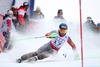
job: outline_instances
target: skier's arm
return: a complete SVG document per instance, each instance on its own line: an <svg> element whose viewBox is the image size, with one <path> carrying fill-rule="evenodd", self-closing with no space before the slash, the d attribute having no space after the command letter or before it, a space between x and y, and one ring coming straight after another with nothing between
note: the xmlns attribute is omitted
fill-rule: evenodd
<svg viewBox="0 0 100 67"><path fill-rule="evenodd" d="M57 37L57 33L55 31L51 31L51 32L45 34L46 37L49 38L53 38Z"/></svg>
<svg viewBox="0 0 100 67"><path fill-rule="evenodd" d="M76 46L73 42L69 36L67 41L68 43L72 48L74 50L76 50Z"/></svg>
<svg viewBox="0 0 100 67"><path fill-rule="evenodd" d="M48 38L50 38L50 36L52 32L48 32L50 33L46 33L45 36Z"/></svg>
<svg viewBox="0 0 100 67"><path fill-rule="evenodd" d="M72 41L70 37L69 36L67 41L68 43L72 48L75 54L74 60L75 59L76 60L80 59L80 57L76 49L76 46Z"/></svg>

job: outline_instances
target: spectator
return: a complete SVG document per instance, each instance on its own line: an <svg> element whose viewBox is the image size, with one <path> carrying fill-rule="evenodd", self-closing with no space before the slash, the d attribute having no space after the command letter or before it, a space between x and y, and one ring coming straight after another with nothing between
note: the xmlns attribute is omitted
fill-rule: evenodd
<svg viewBox="0 0 100 67"><path fill-rule="evenodd" d="M8 10L7 13L6 15L5 13L5 17L4 15L3 20L2 26L3 34L4 38L5 36L6 42L4 46L4 51L6 48L7 50L10 45L9 41L10 43L10 32L12 28L12 24L13 12L12 10Z"/></svg>
<svg viewBox="0 0 100 67"><path fill-rule="evenodd" d="M28 2L24 2L22 6L21 6L17 9L18 13L18 19L21 26L24 26L26 24L25 21L28 17L27 10L29 6L29 3Z"/></svg>
<svg viewBox="0 0 100 67"><path fill-rule="evenodd" d="M84 23L85 27L94 32L95 30L96 32L96 26L94 22L91 17L87 17L87 20L85 24Z"/></svg>
<svg viewBox="0 0 100 67"><path fill-rule="evenodd" d="M18 15L17 11L17 7L16 6L12 6L11 9L13 11L13 15L16 17Z"/></svg>
<svg viewBox="0 0 100 67"><path fill-rule="evenodd" d="M16 28L19 22L18 20L18 16L17 7L16 6L12 6L11 10L13 11L13 16L14 16L12 20L15 27Z"/></svg>
<svg viewBox="0 0 100 67"><path fill-rule="evenodd" d="M54 19L64 19L63 14L63 10L61 9L59 9L57 13L57 16L54 17Z"/></svg>
<svg viewBox="0 0 100 67"><path fill-rule="evenodd" d="M28 2L24 2L23 5L22 5L17 9L18 15L18 24L16 26L17 31L22 32L24 32L25 31L28 24L29 24L29 20L27 11L29 6L29 3Z"/></svg>

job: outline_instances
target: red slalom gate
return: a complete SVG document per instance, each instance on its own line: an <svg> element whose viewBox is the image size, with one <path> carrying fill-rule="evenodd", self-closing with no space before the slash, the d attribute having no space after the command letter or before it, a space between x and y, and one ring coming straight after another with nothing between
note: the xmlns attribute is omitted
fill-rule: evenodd
<svg viewBox="0 0 100 67"><path fill-rule="evenodd" d="M84 67L84 63L83 54L83 42L82 29L82 11L81 4L81 0L79 0L79 8L80 20L80 36L81 48L81 59L82 67Z"/></svg>

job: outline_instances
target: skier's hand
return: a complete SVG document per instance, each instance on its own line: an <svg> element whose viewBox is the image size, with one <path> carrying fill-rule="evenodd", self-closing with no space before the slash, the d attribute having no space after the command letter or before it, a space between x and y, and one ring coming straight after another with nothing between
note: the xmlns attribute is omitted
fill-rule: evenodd
<svg viewBox="0 0 100 67"><path fill-rule="evenodd" d="M78 53L76 53L74 59L75 60L80 60L80 57Z"/></svg>
<svg viewBox="0 0 100 67"><path fill-rule="evenodd" d="M80 60L80 57L77 51L78 50L74 50L75 56L74 55L74 60Z"/></svg>
<svg viewBox="0 0 100 67"><path fill-rule="evenodd" d="M57 34L55 33L49 33L45 35L47 38L53 38L57 37Z"/></svg>
<svg viewBox="0 0 100 67"><path fill-rule="evenodd" d="M57 34L55 33L53 33L49 35L51 36L49 37L53 38L57 37Z"/></svg>
<svg viewBox="0 0 100 67"><path fill-rule="evenodd" d="M45 36L48 38L50 38L51 31L49 34L48 32Z"/></svg>

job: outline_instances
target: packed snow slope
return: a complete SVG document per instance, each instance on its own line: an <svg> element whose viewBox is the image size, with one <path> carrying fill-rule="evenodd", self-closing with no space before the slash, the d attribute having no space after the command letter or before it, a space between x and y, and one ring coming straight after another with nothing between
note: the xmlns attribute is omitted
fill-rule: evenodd
<svg viewBox="0 0 100 67"><path fill-rule="evenodd" d="M27 31L27 33L19 33L15 31L12 31L12 39L14 39L15 43L14 41L13 47L12 49L4 53L1 53L0 56L1 60L0 58L0 66L4 67L8 67L9 65L9 67L20 66L28 67L31 66L29 67L37 66L35 67L46 66L51 66L53 67L55 63L55 66L62 67L60 66L64 67L68 66L69 67L81 67L81 60L76 60L76 62L73 58L74 53L73 52L70 46L66 43L65 44L60 50L57 56L52 57L39 61L38 61L35 63L27 63L25 62L20 64L16 63L16 59L17 59L22 55L26 53L32 52L35 51L41 46L49 41L50 39L43 37L45 38L35 38L33 37L38 37L43 36L48 32L55 29L57 30L60 28L58 27L61 22L58 20L52 20L44 19L46 20L42 20L34 21L32 27L33 25L32 29ZM82 40L84 40L83 44L84 65L86 67L99 67L100 65L100 52L99 54L100 50L100 42L98 40L100 35L99 34L97 35L96 33L96 35L90 32L85 32L84 30L84 37L83 35L84 39ZM80 39L79 25L77 24L66 22L64 23L67 23L68 27L68 32L67 34L71 37L73 41L76 45L77 46L77 50L80 56L81 56ZM67 58L64 58L63 55L65 53L67 53Z"/></svg>

